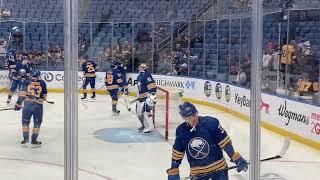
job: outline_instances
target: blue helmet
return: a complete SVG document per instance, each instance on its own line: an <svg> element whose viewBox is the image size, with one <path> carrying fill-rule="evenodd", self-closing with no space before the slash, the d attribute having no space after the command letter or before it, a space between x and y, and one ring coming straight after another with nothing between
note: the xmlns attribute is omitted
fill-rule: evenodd
<svg viewBox="0 0 320 180"><path fill-rule="evenodd" d="M26 73L26 69L19 69L18 74L19 72L19 75L23 77L26 76L27 72Z"/></svg>
<svg viewBox="0 0 320 180"><path fill-rule="evenodd" d="M31 73L31 75L30 73L31 77L34 77L39 78L41 74L41 73L38 69L34 69Z"/></svg>
<svg viewBox="0 0 320 180"><path fill-rule="evenodd" d="M199 112L197 110L195 107L192 103L186 102L182 103L184 104L179 105L179 111L180 115L184 118L189 117Z"/></svg>
<svg viewBox="0 0 320 180"><path fill-rule="evenodd" d="M117 60L116 58L112 60L111 63L110 67L113 69L113 68L117 68L120 62L119 63L118 58Z"/></svg>

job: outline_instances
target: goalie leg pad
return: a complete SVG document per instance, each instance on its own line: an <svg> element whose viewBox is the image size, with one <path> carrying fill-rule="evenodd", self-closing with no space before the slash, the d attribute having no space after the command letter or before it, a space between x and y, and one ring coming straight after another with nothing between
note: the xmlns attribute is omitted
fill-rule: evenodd
<svg viewBox="0 0 320 180"><path fill-rule="evenodd" d="M145 130L144 128L144 131L145 133L150 132L154 130L154 125L153 120L152 116L153 117L151 113L145 113L144 116L144 118L148 126Z"/></svg>
<svg viewBox="0 0 320 180"><path fill-rule="evenodd" d="M141 102L137 101L136 106L136 112L138 117L140 116L144 116L143 115L145 111L145 102Z"/></svg>

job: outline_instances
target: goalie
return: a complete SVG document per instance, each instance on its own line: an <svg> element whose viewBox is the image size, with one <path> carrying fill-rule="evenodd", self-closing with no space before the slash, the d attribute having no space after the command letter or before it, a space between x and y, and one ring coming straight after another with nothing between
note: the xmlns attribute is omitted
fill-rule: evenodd
<svg viewBox="0 0 320 180"><path fill-rule="evenodd" d="M152 116L153 116L152 112L152 108L153 108L156 102L156 84L152 76L148 71L148 66L144 63L142 63L138 68L139 74L137 78L138 92L138 100L136 106L136 111L138 118L141 123L142 126L137 129L141 132L142 130L144 133L148 133L153 131L154 129L154 125Z"/></svg>

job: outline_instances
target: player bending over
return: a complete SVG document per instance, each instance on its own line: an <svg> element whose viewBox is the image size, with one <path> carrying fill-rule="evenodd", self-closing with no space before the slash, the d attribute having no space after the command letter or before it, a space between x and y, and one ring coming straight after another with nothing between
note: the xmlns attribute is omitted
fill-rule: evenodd
<svg viewBox="0 0 320 180"><path fill-rule="evenodd" d="M145 132L146 133L150 132L154 130L154 125L152 116L153 116L152 112L152 108L153 108L156 102L156 84L152 76L148 71L148 66L144 63L142 63L138 68L139 74L137 78L138 92L138 100L136 106L136 111L138 118L142 126L137 130Z"/></svg>
<svg viewBox="0 0 320 180"><path fill-rule="evenodd" d="M89 59L87 55L84 55L80 60L82 63L82 71L84 72L85 80L82 87L83 91L83 97L80 98L82 99L86 99L87 97L87 90L86 88L89 82L92 90L92 94L91 98L95 98L96 96L95 89L96 71L100 70L96 63L90 60Z"/></svg>
<svg viewBox="0 0 320 180"><path fill-rule="evenodd" d="M117 66L118 64L116 60L112 60L111 65L111 70L106 73L105 82L106 87L111 97L112 101L112 115L115 116L119 115L120 111L118 109L117 111L117 106L119 95L119 88L124 86L124 83L121 77L121 72L116 68L118 68Z"/></svg>
<svg viewBox="0 0 320 180"><path fill-rule="evenodd" d="M184 156L185 153L190 166L190 176L198 180L206 180L210 179L215 180L228 180L228 177L227 164L222 151L223 149L235 164L236 164L238 172L247 170L247 162L239 153L234 151L231 140L228 136L226 131L222 128L218 120L215 118L207 116L198 116L198 112L194 105L188 102L179 105L180 116L186 121L178 126L176 130L176 138L173 147L171 168L167 170L168 176L168 180L180 180L179 171L179 167Z"/></svg>
<svg viewBox="0 0 320 180"><path fill-rule="evenodd" d="M15 106L15 110L17 111L21 110L23 101L24 101L24 106L22 112L22 121L23 141L21 141L21 146L26 146L29 141L29 126L32 115L33 117L34 124L31 139L31 146L40 146L41 142L37 141L40 129L41 124L43 119L43 102L47 95L47 89L45 81L40 79L40 70L34 70L31 74L31 80L24 81L21 85L21 90L17 101Z"/></svg>

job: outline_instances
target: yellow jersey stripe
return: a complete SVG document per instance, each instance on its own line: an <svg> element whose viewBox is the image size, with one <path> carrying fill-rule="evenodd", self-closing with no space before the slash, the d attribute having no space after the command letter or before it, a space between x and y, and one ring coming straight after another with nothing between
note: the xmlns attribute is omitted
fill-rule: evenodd
<svg viewBox="0 0 320 180"><path fill-rule="evenodd" d="M110 85L106 86L107 88L107 90L119 89L119 85Z"/></svg>
<svg viewBox="0 0 320 180"><path fill-rule="evenodd" d="M85 77L96 77L96 74L94 73L87 73L86 72Z"/></svg>
<svg viewBox="0 0 320 180"><path fill-rule="evenodd" d="M227 167L227 164L224 158L220 160L213 163L209 165L200 167L192 168L191 169L190 175L193 176L205 174L214 172L219 170L224 169Z"/></svg>
<svg viewBox="0 0 320 180"><path fill-rule="evenodd" d="M229 139L229 137L227 136L217 144L219 145L219 146L223 144L223 143Z"/></svg>
<svg viewBox="0 0 320 180"><path fill-rule="evenodd" d="M184 155L184 152L176 151L178 150L173 149L172 151L178 155Z"/></svg>

